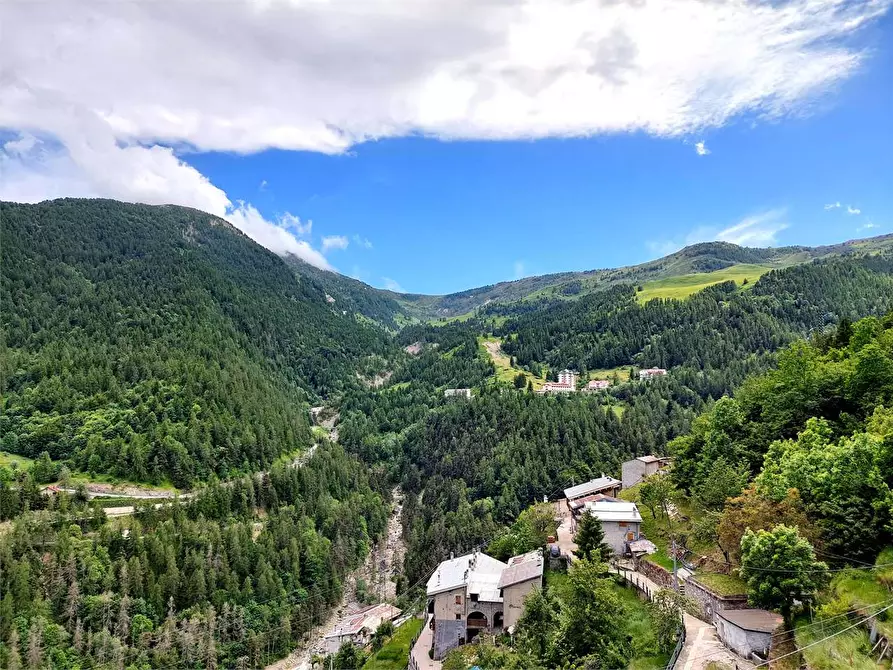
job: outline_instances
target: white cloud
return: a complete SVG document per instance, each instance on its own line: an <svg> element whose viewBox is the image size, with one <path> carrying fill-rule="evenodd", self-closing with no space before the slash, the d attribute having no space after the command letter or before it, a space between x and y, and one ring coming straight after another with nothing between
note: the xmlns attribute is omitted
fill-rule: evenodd
<svg viewBox="0 0 893 670"><path fill-rule="evenodd" d="M774 209L755 215L747 217L738 223L722 230L717 233L715 239L745 246L757 247L774 246L777 241L777 234L790 225L784 220L786 209Z"/></svg>
<svg viewBox="0 0 893 670"><path fill-rule="evenodd" d="M297 239L287 228L288 224L282 220L293 216L287 213L278 223L270 222L262 216L254 206L240 202L225 217L240 230L263 246L280 255L291 254L315 266L329 270L334 269L321 253L315 249L306 241Z"/></svg>
<svg viewBox="0 0 893 670"><path fill-rule="evenodd" d="M263 179L260 183L258 189L262 191L265 190L268 184L267 180Z"/></svg>
<svg viewBox="0 0 893 670"><path fill-rule="evenodd" d="M825 205L824 208L827 212L827 210L837 209L841 207L841 205L839 201L834 203L828 204Z"/></svg>
<svg viewBox="0 0 893 670"><path fill-rule="evenodd" d="M358 235L353 235L352 240L356 245L366 249L372 249L373 245L371 241Z"/></svg>
<svg viewBox="0 0 893 670"><path fill-rule="evenodd" d="M341 153L363 140L419 134L443 138L523 139L642 131L659 137L680 136L723 125L743 113L774 118L807 110L814 99L856 72L865 55L852 38L867 24L887 12L893 0L779 0L773 3L636 0L430 0L413 4L404 0L328 1L233 0L216 4L210 15L206 3L86 0L77 2L0 2L4 38L0 43L0 128L23 133L0 151L3 198L35 201L62 195L104 196L139 202L184 204L245 221L257 219L175 153L193 150L251 152L272 148ZM292 228L288 248L307 234ZM260 238L282 249L279 233Z"/></svg>
<svg viewBox="0 0 893 670"><path fill-rule="evenodd" d="M642 130L660 136L677 135L724 124L730 117L749 111L775 116L787 114L853 72L863 56L846 39L887 10L891 0L784 0L775 3L609 0L506 0L482 3L477 0L280 2L233 1L215 4L212 21L203 2L83 2L1 3L0 16L5 29L0 58L4 65L2 125L19 128L34 124L47 130L69 106L92 113L124 140L185 142L201 149L248 151L275 148L341 152L358 141L417 132L452 138L525 138Z"/></svg>
<svg viewBox="0 0 893 670"><path fill-rule="evenodd" d="M290 230L298 237L309 237L312 231L313 222L310 220L303 221L297 216L290 213L285 213L280 220L280 225Z"/></svg>
<svg viewBox="0 0 893 670"><path fill-rule="evenodd" d="M873 222L869 220L864 224L857 228L857 232L859 232L873 229L879 226Z"/></svg>
<svg viewBox="0 0 893 670"><path fill-rule="evenodd" d="M349 244L348 237L335 235L336 236L326 236L322 238L322 247L324 252L333 249L338 249L342 250L347 248Z"/></svg>
<svg viewBox="0 0 893 670"><path fill-rule="evenodd" d="M704 226L691 230L682 243L676 240L651 240L645 243L651 253L659 257L668 255L686 246L702 242L723 241L743 246L756 247L776 246L778 233L790 226L785 220L786 210L782 208L767 211L746 217L737 223L723 228Z"/></svg>
<svg viewBox="0 0 893 670"><path fill-rule="evenodd" d="M381 277L383 288L389 291L400 293L405 293L405 291L402 287L396 280L386 277Z"/></svg>
<svg viewBox="0 0 893 670"><path fill-rule="evenodd" d="M525 275L525 265L523 261L518 260L513 264L514 279L522 279Z"/></svg>
<svg viewBox="0 0 893 670"><path fill-rule="evenodd" d="M704 141L700 141L695 144L695 148L696 152L699 156L703 156L707 155L711 153L707 147Z"/></svg>
<svg viewBox="0 0 893 670"><path fill-rule="evenodd" d="M847 213L851 215L857 215L861 214L861 210L857 208L855 208L848 204L847 209Z"/></svg>

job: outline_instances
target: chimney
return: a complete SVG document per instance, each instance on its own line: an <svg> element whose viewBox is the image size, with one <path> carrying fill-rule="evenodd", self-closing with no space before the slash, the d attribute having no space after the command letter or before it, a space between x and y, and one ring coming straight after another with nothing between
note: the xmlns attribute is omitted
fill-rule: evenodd
<svg viewBox="0 0 893 670"><path fill-rule="evenodd" d="M455 552L451 551L449 557L450 560L453 560L454 558L454 553Z"/></svg>

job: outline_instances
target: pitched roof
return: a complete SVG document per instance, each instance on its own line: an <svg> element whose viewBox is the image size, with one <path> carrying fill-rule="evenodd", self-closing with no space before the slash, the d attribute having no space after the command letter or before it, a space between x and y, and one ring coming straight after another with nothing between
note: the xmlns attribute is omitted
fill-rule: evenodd
<svg viewBox="0 0 893 670"><path fill-rule="evenodd" d="M599 492L603 490L620 486L622 482L606 475L579 485L574 486L564 490L565 497L570 500Z"/></svg>
<svg viewBox="0 0 893 670"><path fill-rule="evenodd" d="M641 522L642 519L635 503L624 502L595 501L586 504L586 511L597 518L601 521L622 522Z"/></svg>
<svg viewBox="0 0 893 670"><path fill-rule="evenodd" d="M399 609L387 603L383 603L378 605L370 606L343 619L324 637L329 638L357 634L364 628L376 628L383 621L391 620L401 613Z"/></svg>
<svg viewBox="0 0 893 670"><path fill-rule="evenodd" d="M770 633L774 632L782 623L782 616L776 613L760 609L743 609L739 610L717 610L716 614L727 621L738 627L748 631Z"/></svg>
<svg viewBox="0 0 893 670"><path fill-rule="evenodd" d="M533 551L528 553L513 557L509 560L508 567L503 571L497 587L501 589L508 586L537 578L542 576L544 564L541 551Z"/></svg>
<svg viewBox="0 0 893 670"><path fill-rule="evenodd" d="M477 593L481 599L487 600L495 592L498 600L498 590L496 586L503 571L508 565L480 552L475 552L460 557L441 562L427 582L426 591L428 596L452 590L461 587L467 587L469 593Z"/></svg>

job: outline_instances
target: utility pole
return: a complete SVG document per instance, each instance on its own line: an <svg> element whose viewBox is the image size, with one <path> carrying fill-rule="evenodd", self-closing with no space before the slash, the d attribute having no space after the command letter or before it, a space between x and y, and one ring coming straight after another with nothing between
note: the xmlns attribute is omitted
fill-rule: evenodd
<svg viewBox="0 0 893 670"><path fill-rule="evenodd" d="M677 562L676 547L675 538L673 538L671 542L671 549L673 564L673 587L675 591L679 591L678 579L677 568Z"/></svg>

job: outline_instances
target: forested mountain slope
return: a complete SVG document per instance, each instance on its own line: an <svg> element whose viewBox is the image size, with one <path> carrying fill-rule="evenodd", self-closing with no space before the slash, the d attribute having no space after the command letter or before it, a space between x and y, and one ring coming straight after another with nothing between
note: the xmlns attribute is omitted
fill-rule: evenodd
<svg viewBox="0 0 893 670"><path fill-rule="evenodd" d="M532 277L475 288L453 294L438 296L403 294L392 294L409 313L423 319L433 319L465 315L490 304L503 305L531 300L563 300L574 299L620 285L640 285L647 282L700 273L708 273L737 266L755 266L765 271L798 265L815 259L863 255L893 251L893 235L885 235L872 238L849 241L834 245L814 247L797 246L774 248L748 248L725 242L710 242L691 245L664 257L635 266L577 272L566 272Z"/></svg>
<svg viewBox="0 0 893 670"><path fill-rule="evenodd" d="M310 279L299 280L284 262L222 220L196 210L170 206L156 207L101 200L65 199L33 205L2 203L2 323L6 341L2 422L3 449L33 457L46 450L55 459L70 458L77 468L154 482L167 478L179 485L237 469L257 469L284 452L309 443L306 400L336 393L357 383L354 371L371 354L388 354L393 346L384 332L333 310L320 286Z"/></svg>

